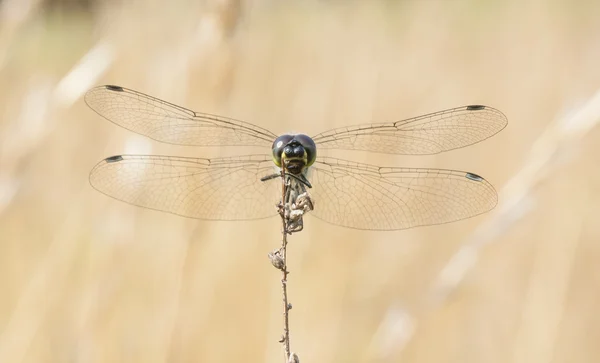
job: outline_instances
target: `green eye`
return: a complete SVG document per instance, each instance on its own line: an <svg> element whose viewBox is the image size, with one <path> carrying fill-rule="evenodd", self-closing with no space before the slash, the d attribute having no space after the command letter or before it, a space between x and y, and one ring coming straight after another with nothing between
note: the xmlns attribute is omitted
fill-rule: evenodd
<svg viewBox="0 0 600 363"><path fill-rule="evenodd" d="M281 161L282 153L284 148L294 137L293 135L285 134L276 138L272 145L272 155L274 163L279 167L281 167Z"/></svg>
<svg viewBox="0 0 600 363"><path fill-rule="evenodd" d="M312 138L303 134L299 134L294 136L294 140L298 141L302 146L305 149L307 158L306 162L306 166L310 166L315 162L316 158L316 146Z"/></svg>

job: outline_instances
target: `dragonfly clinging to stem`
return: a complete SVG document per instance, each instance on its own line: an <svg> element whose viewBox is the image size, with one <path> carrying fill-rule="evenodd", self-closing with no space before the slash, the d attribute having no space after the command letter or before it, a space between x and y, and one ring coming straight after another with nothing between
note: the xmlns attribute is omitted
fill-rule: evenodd
<svg viewBox="0 0 600 363"><path fill-rule="evenodd" d="M339 149L410 155L430 155L471 145L493 136L508 124L504 113L490 107L479 105L459 107L399 121L337 128L310 137L303 134L285 134L279 136L259 126L226 117L196 112L124 87L108 85L91 89L85 96L86 103L101 116L122 127L160 142L191 146L259 146L271 149L269 154L211 158L146 155L117 155L102 160L90 172L90 181L93 187L105 194L131 204L187 217L209 220L253 220L278 215L274 205L279 204L279 212L293 205L291 213L299 212L294 228L302 229L302 215L306 212L334 225L367 230L396 230L451 222L475 216L490 210L497 204L497 193L491 184L477 174L455 170L428 168L383 167L317 155L317 149ZM280 168L284 169L289 190L285 200L281 202L281 184L276 182Z"/></svg>

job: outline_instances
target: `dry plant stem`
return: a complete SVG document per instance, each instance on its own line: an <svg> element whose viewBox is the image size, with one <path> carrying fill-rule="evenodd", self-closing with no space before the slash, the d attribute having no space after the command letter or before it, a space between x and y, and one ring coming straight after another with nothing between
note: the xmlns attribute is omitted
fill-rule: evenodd
<svg viewBox="0 0 600 363"><path fill-rule="evenodd" d="M282 256L283 260L282 279L283 305L284 309L283 313L284 319L284 330L283 341L285 352L285 362L288 362L290 355L289 323L289 308L287 296L287 277L288 273L287 268L287 251L286 253L287 245L287 222L285 212L285 204L286 188L285 171L283 167L281 172L282 186L282 200L283 212L281 216L282 220Z"/></svg>

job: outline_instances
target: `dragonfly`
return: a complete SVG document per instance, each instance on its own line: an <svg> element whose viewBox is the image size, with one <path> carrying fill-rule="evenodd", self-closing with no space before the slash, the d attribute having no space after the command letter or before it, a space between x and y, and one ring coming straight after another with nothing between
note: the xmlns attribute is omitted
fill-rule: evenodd
<svg viewBox="0 0 600 363"><path fill-rule="evenodd" d="M493 136L507 126L507 118L501 111L484 105L472 105L454 108L398 121L335 128L310 137L303 134L276 134L252 123L221 116L194 111L122 86L105 85L93 88L86 93L85 101L90 108L106 119L126 129L160 142L188 146L246 146L263 147L269 152L232 157L205 158L159 155L117 155L102 159L90 172L90 183L96 190L118 200L137 206L201 220L252 220L272 217L281 212L282 203L292 203L310 215L331 224L354 229L387 231L454 222L482 214L494 208L499 200L493 185L477 174L458 170L373 165L318 155L317 149L359 150L376 153L410 155L432 155L472 145ZM280 173L283 169L291 193L283 201Z"/></svg>

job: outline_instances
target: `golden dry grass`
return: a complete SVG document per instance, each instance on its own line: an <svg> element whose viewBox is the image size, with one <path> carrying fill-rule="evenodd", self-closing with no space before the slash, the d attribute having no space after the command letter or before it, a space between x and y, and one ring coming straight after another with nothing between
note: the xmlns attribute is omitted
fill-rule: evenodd
<svg viewBox="0 0 600 363"><path fill-rule="evenodd" d="M0 226L0 362L282 362L279 274L270 266L265 254L280 243L278 219L238 223L195 221L125 205L93 191L86 178L91 167L103 157L124 152L206 156L243 154L253 149L180 148L153 143L104 121L85 106L81 97L86 88L99 84L120 84L197 110L240 118L280 132L302 131L312 135L329 127L398 119L465 104L484 103L502 110L509 117L509 128L482 144L432 157L397 157L348 152L330 154L378 164L456 168L480 173L498 187L501 200L495 213L448 225L385 233L345 230L307 217L305 231L290 238L291 344L304 362L597 362L600 355L600 267L600 209L599 136L593 111L586 131L574 136L560 123L581 107L594 108L590 100L600 87L600 8L598 2L540 1L483 2L472 0L276 2L267 0L102 2L90 10L50 11L38 1L3 0L0 5ZM448 263L464 267L464 276L446 285ZM521 178L503 188L521 170L533 170L531 179ZM518 192L523 198L510 209L502 209ZM452 258L463 251L474 251L469 261ZM477 240L494 228L486 243Z"/></svg>

